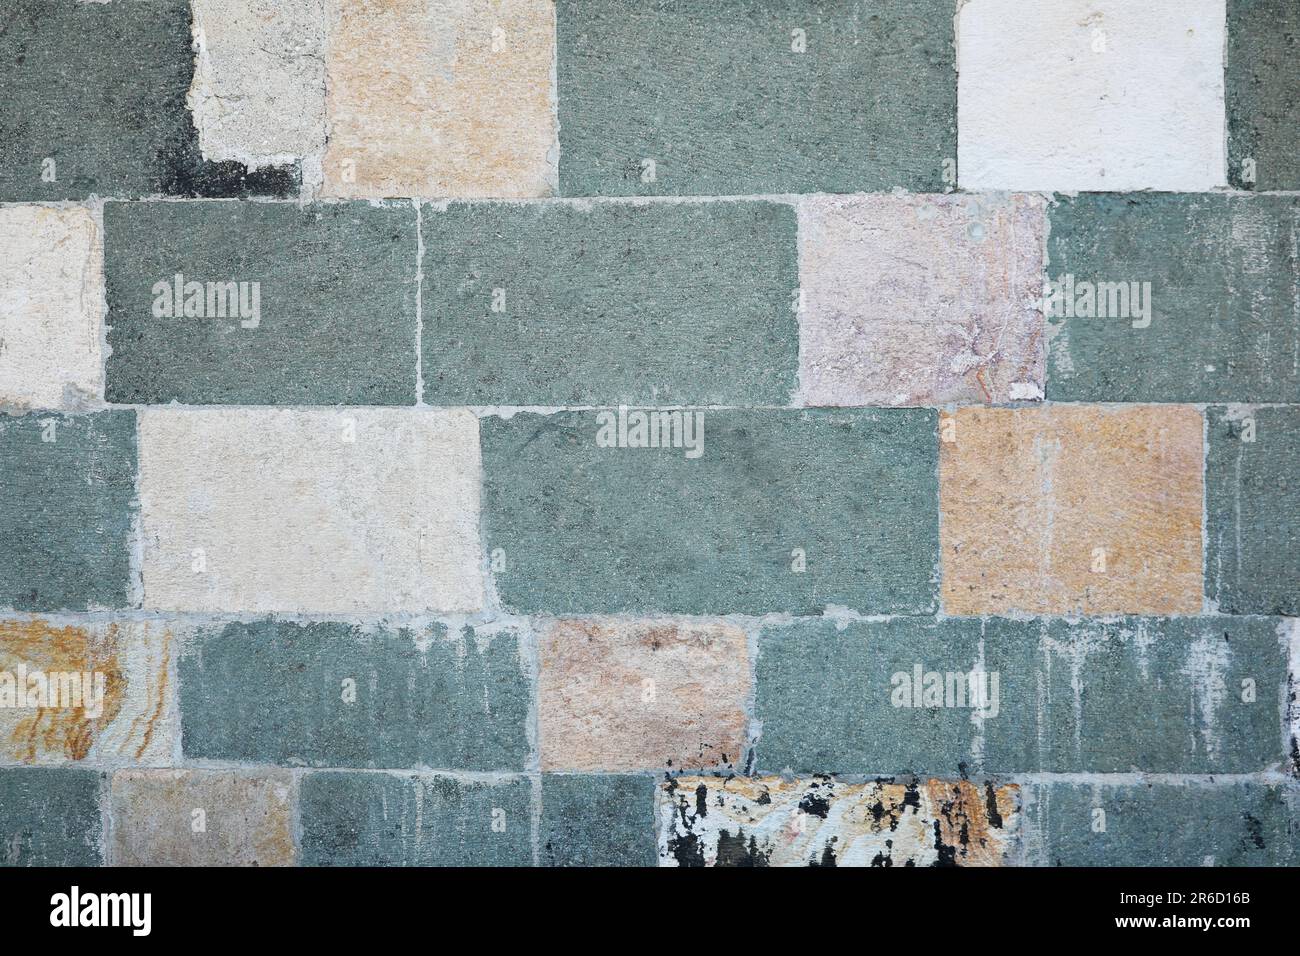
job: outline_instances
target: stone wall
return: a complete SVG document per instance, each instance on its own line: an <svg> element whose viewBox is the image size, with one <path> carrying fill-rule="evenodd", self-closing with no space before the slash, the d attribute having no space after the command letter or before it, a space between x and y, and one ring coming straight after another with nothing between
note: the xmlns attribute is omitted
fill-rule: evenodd
<svg viewBox="0 0 1300 956"><path fill-rule="evenodd" d="M1289 0L222 0L10 0L0 25L0 552L0 863L143 865L1126 865L1299 863L1300 471L1300 6Z"/></svg>

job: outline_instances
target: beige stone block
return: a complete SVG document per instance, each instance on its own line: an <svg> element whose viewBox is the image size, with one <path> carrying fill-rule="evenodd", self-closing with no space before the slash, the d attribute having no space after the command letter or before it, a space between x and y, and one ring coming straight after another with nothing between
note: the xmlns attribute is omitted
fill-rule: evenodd
<svg viewBox="0 0 1300 956"><path fill-rule="evenodd" d="M121 866L289 866L295 862L292 818L293 777L286 771L258 771L172 770L123 770L114 774L110 785L112 822L111 863Z"/></svg>
<svg viewBox="0 0 1300 956"><path fill-rule="evenodd" d="M101 235L90 210L82 207L55 208L33 205L0 206L0 405L42 409L71 409L102 403L103 387L101 351L103 292Z"/></svg>
<svg viewBox="0 0 1300 956"><path fill-rule="evenodd" d="M166 765L172 762L179 742L179 722L174 685L175 638L171 629L158 623L136 622L72 625L37 619L0 621L0 762L48 765L82 762L98 766L129 764Z"/></svg>
<svg viewBox="0 0 1300 956"><path fill-rule="evenodd" d="M746 734L745 706L750 682L747 638L743 630L727 623L603 620L558 620L544 629L540 638L539 710L542 770L589 770L700 769L739 761Z"/></svg>
<svg viewBox="0 0 1300 956"><path fill-rule="evenodd" d="M1042 197L1020 195L998 196L871 195L810 197L799 200L800 322L800 399L809 406L926 405L953 403L999 403L1043 398L1045 350L1041 305L1045 234L1045 206Z"/></svg>
<svg viewBox="0 0 1300 956"><path fill-rule="evenodd" d="M1202 607L1203 422L1195 407L1174 405L1108 407L1057 405L1051 407L1010 409L964 408L940 419L940 483L943 608L948 614L1196 614Z"/></svg>
<svg viewBox="0 0 1300 956"><path fill-rule="evenodd" d="M251 166L290 163L323 147L325 135L325 0L195 0L191 3L196 51L195 71L188 99L204 158L215 161L237 160Z"/></svg>
<svg viewBox="0 0 1300 956"><path fill-rule="evenodd" d="M231 613L373 613L472 612L482 607L482 576L478 525L480 470L477 418L468 410L402 409L150 408L140 415L139 438L144 604L151 609Z"/></svg>
<svg viewBox="0 0 1300 956"><path fill-rule="evenodd" d="M556 192L558 145L554 109L555 10L551 0L329 0L329 20L327 112L329 135L324 162L324 195L338 197L538 197Z"/></svg>

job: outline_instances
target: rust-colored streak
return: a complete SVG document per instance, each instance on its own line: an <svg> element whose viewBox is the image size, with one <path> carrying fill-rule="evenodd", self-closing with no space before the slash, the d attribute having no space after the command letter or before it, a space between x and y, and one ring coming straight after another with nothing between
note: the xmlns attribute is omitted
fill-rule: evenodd
<svg viewBox="0 0 1300 956"><path fill-rule="evenodd" d="M168 686L171 645L171 632L165 632L162 639L161 659L153 708L148 718L141 743L135 754L136 760L141 759L148 749L152 739L157 721L162 716L165 706L166 691Z"/></svg>

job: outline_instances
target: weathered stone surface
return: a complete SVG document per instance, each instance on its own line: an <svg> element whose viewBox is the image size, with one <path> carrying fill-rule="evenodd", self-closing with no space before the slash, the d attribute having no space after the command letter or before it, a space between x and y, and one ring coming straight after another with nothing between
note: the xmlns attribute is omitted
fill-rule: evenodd
<svg viewBox="0 0 1300 956"><path fill-rule="evenodd" d="M752 763L757 772L832 772L876 775L1059 772L1248 773L1283 769L1287 748L1283 716L1287 679L1287 640L1280 618L1133 618L1108 621L969 619L863 621L837 626L831 621L808 620L764 628L759 639L755 716L761 730Z"/></svg>
<svg viewBox="0 0 1300 956"><path fill-rule="evenodd" d="M96 765L132 764L169 765L175 758L179 735L172 669L175 640L171 628L151 622L123 622L108 624L63 625L41 620L1 620L0 625L0 673L12 675L13 685L0 676L0 702L7 692L14 693L13 701L0 708L0 762L55 764L83 760ZM46 678L28 684L38 673ZM24 700L37 706L21 707ZM40 697L28 696L33 689Z"/></svg>
<svg viewBox="0 0 1300 956"><path fill-rule="evenodd" d="M418 628L359 627L340 623L297 624L269 621L231 624L201 634L182 659L180 669L185 755L192 758L319 767L408 768L426 767L478 771L522 769L530 751L527 730L531 691L521 660L517 634L513 630L430 625Z"/></svg>
<svg viewBox="0 0 1300 956"><path fill-rule="evenodd" d="M285 771L123 770L113 774L110 791L113 818L112 863L121 866L286 866L294 864L292 801L293 778Z"/></svg>
<svg viewBox="0 0 1300 956"><path fill-rule="evenodd" d="M555 12L552 0L326 0L329 10L327 113L330 133L324 161L325 195L355 197L411 196L528 197L554 194L557 143L553 105L554 91Z"/></svg>
<svg viewBox="0 0 1300 956"><path fill-rule="evenodd" d="M1294 800L1283 788L1252 783L1189 782L1174 784L1079 785L1062 783L1032 786L1026 802L1026 822L1032 822L1042 841L1042 859L1030 861L1063 866L1247 866L1289 865L1300 859Z"/></svg>
<svg viewBox="0 0 1300 956"><path fill-rule="evenodd" d="M659 855L661 866L994 866L1004 864L1015 848L1020 826L1020 798L1018 786L934 779L913 783L875 782L852 785L821 775L810 779L681 777L660 784L658 797Z"/></svg>
<svg viewBox="0 0 1300 956"><path fill-rule="evenodd" d="M30 206L0 207L0 405L14 405L21 408L74 408L102 401L101 337L102 273L99 261L101 237L90 209L78 207L57 208Z"/></svg>
<svg viewBox="0 0 1300 956"><path fill-rule="evenodd" d="M12 418L0 416L0 606L27 611L77 610L124 607L128 602L132 524L135 514L136 432L134 412L115 410L89 415L69 416L36 414Z"/></svg>
<svg viewBox="0 0 1300 956"><path fill-rule="evenodd" d="M480 468L476 419L469 411L361 409L150 409L140 417L140 497L142 518L144 603L147 608L198 612L383 613L476 611L482 604L478 518Z"/></svg>
<svg viewBox="0 0 1300 956"><path fill-rule="evenodd" d="M1028 623L1003 620L932 620L897 618L886 621L854 622L840 627L828 620L807 620L763 628L759 638L756 678L755 719L761 729L752 763L758 773L840 773L886 775L909 773L956 775L978 769L983 736L1006 719L1002 712L1005 683L1009 676L999 661L984 662L983 647L995 635L1006 631L1008 648L1019 642L1026 650L1012 668L1024 673L1038 628ZM941 700L937 706L913 688L929 674L938 675ZM985 695L981 702L970 694L972 671ZM953 694L942 699L950 674Z"/></svg>
<svg viewBox="0 0 1300 956"><path fill-rule="evenodd" d="M1119 0L1068 0L1028 5L1015 0L969 0L958 5L960 183L964 189L1009 189L1043 191L1204 190L1225 185L1224 110L1224 0L1169 0L1137 4Z"/></svg>
<svg viewBox="0 0 1300 956"><path fill-rule="evenodd" d="M416 212L409 205L244 203L159 203L107 203L104 210L109 355L106 366L108 400L123 403L254 404L413 404L416 396Z"/></svg>
<svg viewBox="0 0 1300 956"><path fill-rule="evenodd" d="M748 638L741 628L724 623L584 619L557 621L545 628L540 638L539 715L542 770L600 770L699 769L738 763L746 737L745 705L750 693Z"/></svg>
<svg viewBox="0 0 1300 956"><path fill-rule="evenodd" d="M1207 559L1206 564L1206 593L1220 611L1231 613L1300 615L1300 463L1300 407L1235 407L1207 409L1209 446L1206 462Z"/></svg>
<svg viewBox="0 0 1300 956"><path fill-rule="evenodd" d="M185 99L194 73L188 0L152 0L148 3L105 3L70 0L14 0L6 5L5 29L0 34L0 63L5 63L5 96L0 108L0 201L83 199L93 195L127 198L160 194L192 196L233 197L257 194L288 195L298 191L299 171L286 167L249 170L238 162L205 162Z"/></svg>
<svg viewBox="0 0 1300 956"><path fill-rule="evenodd" d="M42 768L0 768L0 866L96 866L102 864L103 856L100 844L102 827L99 799L104 780L101 774L79 768Z"/></svg>
<svg viewBox="0 0 1300 956"><path fill-rule="evenodd" d="M192 6L196 53L195 75L187 97L204 157L210 160L238 160L250 165L271 165L297 161L325 145L325 0L194 0Z"/></svg>
<svg viewBox="0 0 1300 956"><path fill-rule="evenodd" d="M1287 632L1280 618L1201 618L1130 618L1113 621L1046 621L1031 625L1036 637L1029 640L1009 629L990 629L983 646L985 668L1000 671L1000 715L985 722L979 767L984 773L1020 772L1165 773L1249 773L1285 769L1288 731L1283 721L1287 690Z"/></svg>
<svg viewBox="0 0 1300 956"><path fill-rule="evenodd" d="M787 612L803 615L835 604L869 612L927 613L933 610L937 539L935 412L917 409L851 411L715 410L682 413L697 416L697 448L605 447L599 443L614 436L617 413L588 411L482 419L485 543L490 552L502 550L495 580L503 604L527 613L631 613L652 611L703 614Z"/></svg>
<svg viewBox="0 0 1300 956"><path fill-rule="evenodd" d="M649 776L581 775L546 774L542 778L542 813L540 837L540 864L546 866L655 866L657 858L655 839L655 780Z"/></svg>
<svg viewBox="0 0 1300 956"><path fill-rule="evenodd" d="M791 301L798 283L795 215L789 205L763 202L638 203L457 204L423 210L423 398L429 403L486 405L699 404L787 404L795 384L800 334Z"/></svg>
<svg viewBox="0 0 1300 956"><path fill-rule="evenodd" d="M1300 108L1300 73L1294 68L1300 53L1300 7L1290 0L1227 0L1226 99L1228 130L1229 179L1235 188L1271 190L1300 190L1300 125L1295 121Z"/></svg>
<svg viewBox="0 0 1300 956"><path fill-rule="evenodd" d="M1050 211L1049 278L1057 283L1072 275L1076 284L1075 313L1049 315L1048 398L1059 401L1155 402L1300 402L1300 297L1295 292L1300 259L1295 240L1300 224L1300 198L1293 196L1197 195L1083 195L1059 200ZM1130 293L1126 312L1122 293L1098 295L1090 308L1083 284L1115 283ZM1146 306L1141 315L1135 312L1134 282ZM1119 317L1079 317L1079 304L1087 312Z"/></svg>
<svg viewBox="0 0 1300 956"><path fill-rule="evenodd" d="M1195 614L1201 610L1203 418L1196 408L1175 405L1108 407L1058 405L1039 409L962 408L940 421L940 494L942 509L942 590L944 609L948 614Z"/></svg>
<svg viewBox="0 0 1300 956"><path fill-rule="evenodd" d="M1040 307L1045 225L1044 201L1039 196L855 196L806 198L799 202L800 289L803 299L800 317L800 397L806 405L892 405L997 402L1040 399L1043 394L1045 331Z"/></svg>
<svg viewBox="0 0 1300 956"><path fill-rule="evenodd" d="M956 157L953 10L952 0L855 0L845 3L757 0L706 6L674 0L558 0L558 65L561 191L565 195L697 194L719 195L943 189L946 161Z"/></svg>
<svg viewBox="0 0 1300 956"><path fill-rule="evenodd" d="M492 781L463 779L437 775L407 775L367 772L313 772L302 778L300 785L301 863L308 866L365 866L388 865L435 866L532 866L532 784L522 777Z"/></svg>

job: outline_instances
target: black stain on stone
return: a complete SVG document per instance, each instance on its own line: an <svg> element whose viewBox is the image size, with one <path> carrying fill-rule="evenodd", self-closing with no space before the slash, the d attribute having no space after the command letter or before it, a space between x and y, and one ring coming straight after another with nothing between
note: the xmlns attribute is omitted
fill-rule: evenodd
<svg viewBox="0 0 1300 956"><path fill-rule="evenodd" d="M988 820L990 827L1000 829L1004 826L1004 821L999 811L997 803L996 793L991 782L985 782L985 801Z"/></svg>
<svg viewBox="0 0 1300 956"><path fill-rule="evenodd" d="M266 167L250 170L238 162L208 162L201 158L196 141L176 144L176 148L164 154L164 161L158 177L159 192L168 195L196 198L246 198L252 196L289 197L296 195L300 183L299 172L296 167Z"/></svg>
<svg viewBox="0 0 1300 956"><path fill-rule="evenodd" d="M911 807L915 812L919 812L921 805L919 787L915 781L905 786L904 800L902 805L904 808Z"/></svg>
<svg viewBox="0 0 1300 956"><path fill-rule="evenodd" d="M878 799L870 805L869 809L872 815L874 822L878 828L884 818L886 811L882 800Z"/></svg>
<svg viewBox="0 0 1300 956"><path fill-rule="evenodd" d="M672 856L680 867L704 867L705 863L702 844L697 836L691 833L687 833L680 836L671 836L667 842L668 855Z"/></svg>
<svg viewBox="0 0 1300 956"><path fill-rule="evenodd" d="M718 841L718 853L716 865L720 867L769 867L771 850L764 851L759 848L755 838L751 835L747 842L743 829L733 835L727 830L720 831Z"/></svg>
<svg viewBox="0 0 1300 956"><path fill-rule="evenodd" d="M1288 720L1292 719L1297 712L1297 694L1294 676L1288 675L1287 682L1287 699L1288 703L1287 712ZM1290 757L1293 774L1300 775L1300 740L1295 736L1290 736Z"/></svg>
<svg viewBox="0 0 1300 956"><path fill-rule="evenodd" d="M809 867L833 868L838 866L837 859L833 849L834 837L832 837L830 842L826 844L823 848L820 860L815 857L809 861Z"/></svg>
<svg viewBox="0 0 1300 956"><path fill-rule="evenodd" d="M915 808L919 808L919 794L914 790L905 789L903 803L899 805L886 805L883 798L884 788L890 782L881 780L875 801L867 808L872 816L875 827L878 831L887 816L890 833L897 831L902 814L909 803Z"/></svg>
<svg viewBox="0 0 1300 956"><path fill-rule="evenodd" d="M697 788L695 792L696 802L696 813L698 817L704 817L708 815L707 804L708 791L706 785L701 783Z"/></svg>
<svg viewBox="0 0 1300 956"><path fill-rule="evenodd" d="M1245 822L1247 832L1247 836L1254 847L1261 850L1266 848L1266 843L1263 834L1263 825L1261 821L1250 813L1243 813L1242 815Z"/></svg>
<svg viewBox="0 0 1300 956"><path fill-rule="evenodd" d="M799 804L799 810L810 815L824 819L828 817L830 806L830 798L811 790L804 795Z"/></svg>
<svg viewBox="0 0 1300 956"><path fill-rule="evenodd" d="M951 867L957 865L955 848L948 845L942 840L942 829L940 821L936 819L933 823L934 837L934 847L937 853L937 859L933 865L937 867Z"/></svg>
<svg viewBox="0 0 1300 956"><path fill-rule="evenodd" d="M191 46L189 3L184 0L159 0L145 4L106 4L12 0L12 11L0 33L0 63L4 64L6 94L0 108L0 200L25 201L83 200L92 195L127 199L153 195L216 198L296 196L302 176L297 166L267 167L251 171L240 163L204 161L186 98L193 78L195 54ZM52 178L46 177L46 160L53 160Z"/></svg>
<svg viewBox="0 0 1300 956"><path fill-rule="evenodd" d="M167 195L197 198L245 198L251 196L289 197L296 194L301 179L297 167L266 167L251 171L241 163L231 161L211 162L203 159L191 113L185 101L194 75L194 56L190 46L190 35L187 11L182 31L177 23L176 50L172 53L179 65L180 82L166 91L162 106L168 113L170 130L154 155L152 176L159 192Z"/></svg>
<svg viewBox="0 0 1300 956"><path fill-rule="evenodd" d="M885 840L885 850L877 853L873 858L870 864L871 867L880 868L891 868L893 864L892 856L893 840Z"/></svg>

